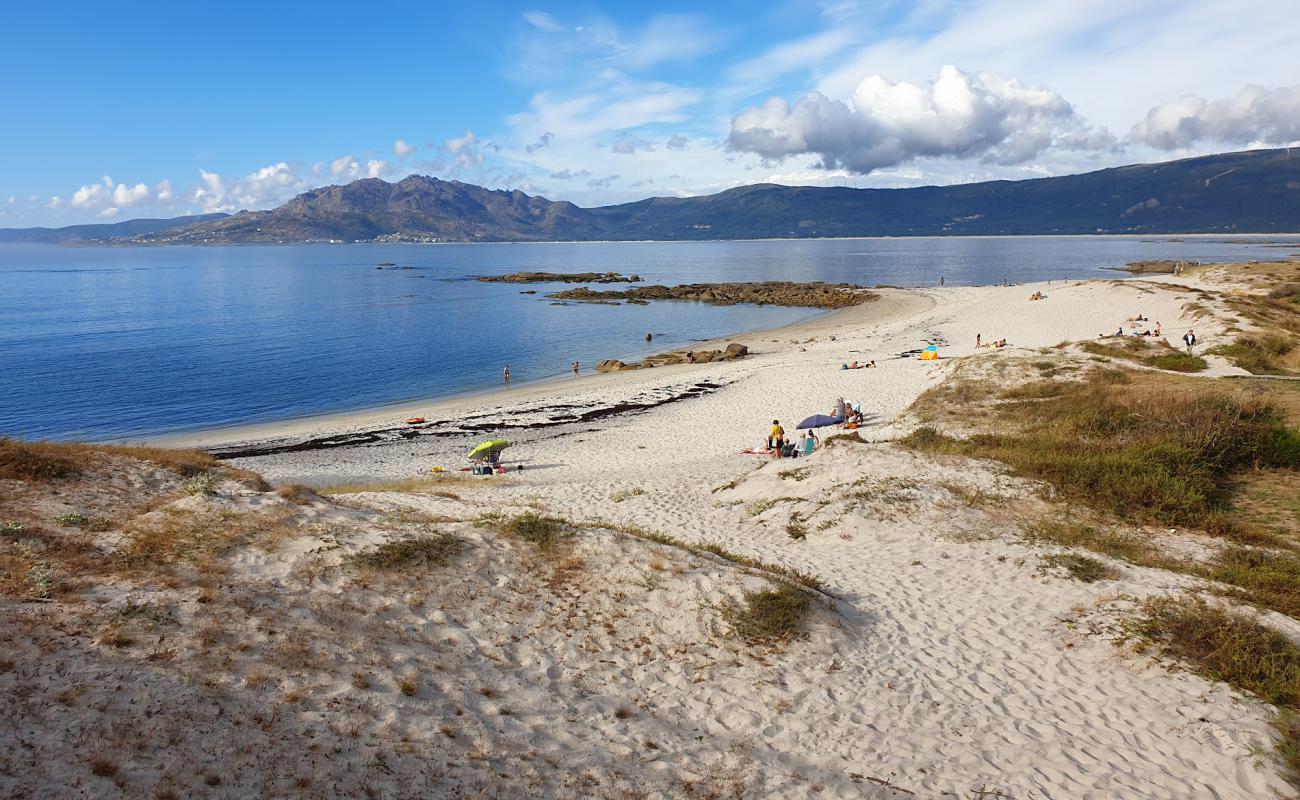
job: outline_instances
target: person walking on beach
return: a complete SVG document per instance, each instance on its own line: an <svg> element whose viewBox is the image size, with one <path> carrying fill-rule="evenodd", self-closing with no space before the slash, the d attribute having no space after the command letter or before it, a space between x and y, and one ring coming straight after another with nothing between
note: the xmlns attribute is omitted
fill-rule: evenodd
<svg viewBox="0 0 1300 800"><path fill-rule="evenodd" d="M940 277L939 284L942 288L943 287L945 283L945 279L942 275Z"/></svg>
<svg viewBox="0 0 1300 800"><path fill-rule="evenodd" d="M981 347L981 341L982 335L981 333L977 333L976 342L976 347L979 348Z"/></svg>
<svg viewBox="0 0 1300 800"><path fill-rule="evenodd" d="M1193 351L1193 347L1196 341L1196 337L1193 330L1189 329L1183 337L1182 337L1187 349L1189 356Z"/></svg>
<svg viewBox="0 0 1300 800"><path fill-rule="evenodd" d="M503 372L504 382L508 384L510 381L510 370L508 365L506 365Z"/></svg>

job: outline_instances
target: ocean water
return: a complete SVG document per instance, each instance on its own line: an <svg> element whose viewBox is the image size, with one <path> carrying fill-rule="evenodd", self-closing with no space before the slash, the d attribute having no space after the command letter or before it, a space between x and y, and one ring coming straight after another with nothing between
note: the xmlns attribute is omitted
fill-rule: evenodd
<svg viewBox="0 0 1300 800"><path fill-rule="evenodd" d="M35 438L105 440L131 438L356 409L501 386L502 367L510 365L513 383L564 376L574 359L588 369L602 358L629 358L738 332L797 322L818 315L814 310L667 302L644 306L554 305L542 295L561 286L496 284L468 280L468 276L530 270L635 272L651 283L760 280L827 281L910 286L937 284L941 275L951 285L1093 277L1135 259L1170 258L1209 261L1280 258L1300 248L1300 237L1155 237L938 238L792 241L103 248L0 244L0 434ZM374 269L382 261L410 269Z"/></svg>

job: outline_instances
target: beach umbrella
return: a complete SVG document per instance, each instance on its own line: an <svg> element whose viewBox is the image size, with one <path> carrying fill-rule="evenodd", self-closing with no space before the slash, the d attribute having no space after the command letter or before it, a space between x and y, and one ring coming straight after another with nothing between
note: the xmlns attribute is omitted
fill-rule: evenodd
<svg viewBox="0 0 1300 800"><path fill-rule="evenodd" d="M809 417L805 419L796 426L796 429L808 429L828 426L842 423L844 420L841 418L818 414Z"/></svg>
<svg viewBox="0 0 1300 800"><path fill-rule="evenodd" d="M482 442L469 451L468 456L470 459L485 457L494 451L498 452L510 446L510 442L503 439L496 439Z"/></svg>

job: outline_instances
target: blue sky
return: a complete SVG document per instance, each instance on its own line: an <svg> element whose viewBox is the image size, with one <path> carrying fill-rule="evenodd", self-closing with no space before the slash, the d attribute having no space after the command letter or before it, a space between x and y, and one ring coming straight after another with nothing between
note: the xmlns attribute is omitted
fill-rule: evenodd
<svg viewBox="0 0 1300 800"><path fill-rule="evenodd" d="M866 186L899 186L1054 174L1231 149L1288 144L1300 139L1300 33L1293 0L1093 0L1089 3L1017 0L633 3L423 3L351 5L339 3L71 3L50 1L7 7L0 22L0 226L51 225L273 206L310 187L371 176L392 180L417 172L599 205L653 195L703 194L758 181Z"/></svg>

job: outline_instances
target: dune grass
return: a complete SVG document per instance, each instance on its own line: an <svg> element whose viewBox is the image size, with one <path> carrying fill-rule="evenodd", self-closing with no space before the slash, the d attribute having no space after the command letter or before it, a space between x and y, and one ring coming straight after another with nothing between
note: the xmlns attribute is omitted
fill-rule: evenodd
<svg viewBox="0 0 1300 800"><path fill-rule="evenodd" d="M442 531L391 540L372 549L353 554L346 560L363 568L381 570L418 567L443 566L461 550L462 541L452 534Z"/></svg>
<svg viewBox="0 0 1300 800"><path fill-rule="evenodd" d="M186 476L199 474L219 466L220 462L208 453L197 450L176 450L152 447L86 444L81 443L27 442L11 438L0 438L0 477L33 482L55 480L80 474L96 455L104 454L149 461Z"/></svg>
<svg viewBox="0 0 1300 800"><path fill-rule="evenodd" d="M1179 661L1207 679L1220 681L1278 707L1282 711L1274 723L1280 736L1276 751L1289 769L1293 782L1300 778L1300 727L1296 714L1300 709L1300 647L1282 634L1263 624L1252 614L1211 605L1199 598L1160 597L1147 600L1126 626L1129 636L1138 639L1140 648L1154 647L1163 655Z"/></svg>
<svg viewBox="0 0 1300 800"><path fill-rule="evenodd" d="M566 539L574 535L572 528L562 519L538 514L534 512L527 512L503 521L499 526L500 530L512 536L532 543L543 549L552 549Z"/></svg>
<svg viewBox="0 0 1300 800"><path fill-rule="evenodd" d="M1122 359L1164 370L1188 373L1198 372L1206 369L1208 365L1204 359L1184 352L1159 342L1151 342L1141 337L1128 336L1111 340L1082 342L1079 346L1088 353Z"/></svg>
<svg viewBox="0 0 1300 800"><path fill-rule="evenodd" d="M1278 404L1266 397L1226 393L1207 387L1188 392L1170 387L1125 385L1102 373L1084 383L1064 382L1062 394L1030 402L1006 402L996 407L995 414L1005 433L982 433L960 440L924 426L901 441L916 450L994 459L1011 465L1024 475L1046 481L1062 497L1136 521L1193 527L1228 536L1234 532L1227 483L1234 474L1259 467L1295 469L1300 466L1300 434L1288 427Z"/></svg>
<svg viewBox="0 0 1300 800"><path fill-rule="evenodd" d="M769 645L791 640L802 635L807 615L811 608L812 598L804 589L791 583L779 582L764 590L745 592L742 602L725 603L720 609L721 618L729 627L731 634L752 645Z"/></svg>

